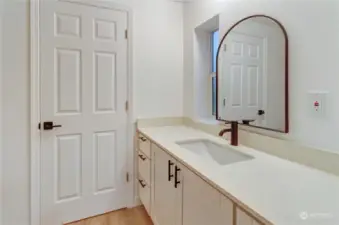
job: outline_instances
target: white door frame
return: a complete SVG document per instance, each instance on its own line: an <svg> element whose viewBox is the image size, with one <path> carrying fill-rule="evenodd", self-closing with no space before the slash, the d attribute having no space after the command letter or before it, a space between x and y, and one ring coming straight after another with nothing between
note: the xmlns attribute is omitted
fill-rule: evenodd
<svg viewBox="0 0 339 225"><path fill-rule="evenodd" d="M37 126L40 122L40 40L40 30L39 25L40 15L39 8L41 0L30 0L30 29L31 35L30 46L31 50L30 59L31 70L30 81L30 101L31 105L30 114L30 161L30 185L31 189L30 194L30 212L31 216L30 223L32 225L40 225L41 211L40 200L40 172L41 168L40 166L41 136ZM134 197L134 136L133 107L133 88L132 45L132 9L129 7L110 2L97 0L62 0L62 1L97 7L117 10L126 12L128 16L128 44L127 48L128 54L127 64L128 78L127 96L129 104L128 103L127 140L127 169L129 174L128 195L127 207L133 207L136 203Z"/></svg>

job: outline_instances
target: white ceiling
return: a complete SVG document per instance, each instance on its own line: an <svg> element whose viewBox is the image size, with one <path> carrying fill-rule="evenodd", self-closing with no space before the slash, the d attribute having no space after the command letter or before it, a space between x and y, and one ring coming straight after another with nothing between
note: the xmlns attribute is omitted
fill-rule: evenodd
<svg viewBox="0 0 339 225"><path fill-rule="evenodd" d="M199 1L200 0L170 0L168 1L176 2L187 3L191 3Z"/></svg>
<svg viewBox="0 0 339 225"><path fill-rule="evenodd" d="M208 1L206 2L211 1L225 1L223 0L167 0L170 1L174 2L187 3L195 3L201 1Z"/></svg>

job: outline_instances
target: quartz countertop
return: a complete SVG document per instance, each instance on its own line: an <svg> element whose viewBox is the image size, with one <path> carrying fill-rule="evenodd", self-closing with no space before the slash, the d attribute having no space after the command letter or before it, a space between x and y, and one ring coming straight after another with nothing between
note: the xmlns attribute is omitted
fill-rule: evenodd
<svg viewBox="0 0 339 225"><path fill-rule="evenodd" d="M211 135L199 130L184 126L165 126L163 127L155 127L139 128L139 131L161 147L180 162L197 173L205 180L225 195L256 216L274 225L339 225L339 177L301 165L243 146L236 147L229 145L227 140ZM218 165L207 160L179 146L176 142L199 139L208 140L248 155L254 157L254 159L223 166Z"/></svg>

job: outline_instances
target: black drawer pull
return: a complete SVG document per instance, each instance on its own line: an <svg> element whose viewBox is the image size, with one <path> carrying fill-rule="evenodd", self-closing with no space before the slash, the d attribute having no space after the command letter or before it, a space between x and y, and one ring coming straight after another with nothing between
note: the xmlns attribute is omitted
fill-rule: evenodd
<svg viewBox="0 0 339 225"><path fill-rule="evenodd" d="M139 158L141 158L144 162L146 159L146 157L141 154L139 154Z"/></svg>
<svg viewBox="0 0 339 225"><path fill-rule="evenodd" d="M144 188L146 187L146 184L143 183L144 181L139 179L139 182L143 189Z"/></svg>
<svg viewBox="0 0 339 225"><path fill-rule="evenodd" d="M175 175L171 174L171 168L174 164L174 163L170 161L172 160L168 160L168 181L171 181L171 178Z"/></svg>
<svg viewBox="0 0 339 225"><path fill-rule="evenodd" d="M177 185L181 183L178 179L178 172L182 170L178 167L176 165L175 168L175 180L174 187L176 188L179 186Z"/></svg>
<svg viewBox="0 0 339 225"><path fill-rule="evenodd" d="M147 141L147 139L143 137L139 137L139 139L143 142Z"/></svg>

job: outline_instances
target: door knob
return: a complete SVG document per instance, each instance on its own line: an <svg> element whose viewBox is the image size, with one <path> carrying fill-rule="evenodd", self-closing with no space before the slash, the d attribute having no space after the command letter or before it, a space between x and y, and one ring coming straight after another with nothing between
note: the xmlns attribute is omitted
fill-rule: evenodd
<svg viewBox="0 0 339 225"><path fill-rule="evenodd" d="M51 121L46 121L48 122L44 122L43 125L43 130L52 130L54 128L62 127L62 125L53 125L55 124ZM39 129L41 129L41 125L39 123Z"/></svg>
<svg viewBox="0 0 339 225"><path fill-rule="evenodd" d="M263 110L258 110L258 115L260 115L260 116L265 114L265 111Z"/></svg>

